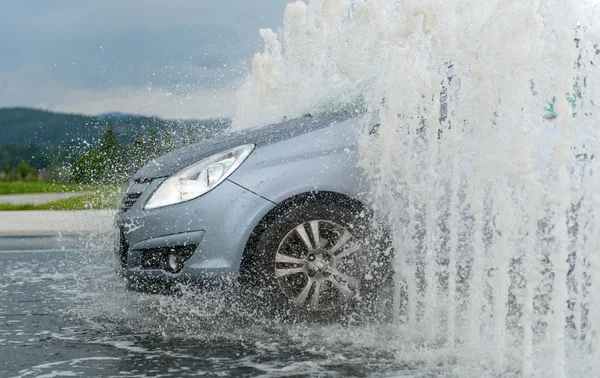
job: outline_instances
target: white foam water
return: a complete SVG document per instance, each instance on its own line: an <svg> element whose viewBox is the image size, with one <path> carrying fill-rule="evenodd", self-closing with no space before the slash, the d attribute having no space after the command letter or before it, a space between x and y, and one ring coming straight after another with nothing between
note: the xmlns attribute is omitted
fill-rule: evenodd
<svg viewBox="0 0 600 378"><path fill-rule="evenodd" d="M361 163L373 181L373 203L379 215L392 230L395 253L397 300L395 323L404 344L428 351L430 364L448 364L457 372L530 376L596 376L600 370L600 300L596 294L600 288L600 190L597 131L600 82L600 6L593 0L472 1L454 0L314 0L289 4L284 15L284 27L279 33L261 29L266 51L253 56L252 72L239 91L234 127L263 124L293 116L351 106L366 107L368 116L360 141ZM368 135L374 123L380 123L377 135Z"/></svg>

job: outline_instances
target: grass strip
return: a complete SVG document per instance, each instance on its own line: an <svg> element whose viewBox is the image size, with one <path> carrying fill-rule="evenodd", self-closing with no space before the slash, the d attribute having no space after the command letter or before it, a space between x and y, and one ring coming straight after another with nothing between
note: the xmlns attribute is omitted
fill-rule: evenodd
<svg viewBox="0 0 600 378"><path fill-rule="evenodd" d="M58 200L42 204L20 204L0 203L0 211L33 210L85 210L118 209L123 193L123 187L105 187L99 190L96 190L87 194Z"/></svg>

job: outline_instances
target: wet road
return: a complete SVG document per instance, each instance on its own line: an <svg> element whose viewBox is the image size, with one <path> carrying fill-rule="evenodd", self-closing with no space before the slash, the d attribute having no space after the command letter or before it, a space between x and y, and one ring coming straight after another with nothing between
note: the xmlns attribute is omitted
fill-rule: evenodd
<svg viewBox="0 0 600 378"><path fill-rule="evenodd" d="M147 295L127 291L115 274L109 237L80 239L57 238L0 238L0 377L58 377L62 376L109 377L251 376L437 376L433 368L422 369L414 362L416 357L403 349L401 338L391 325L285 324L260 316L246 308L230 289L216 289L209 291L189 290L178 296Z"/></svg>

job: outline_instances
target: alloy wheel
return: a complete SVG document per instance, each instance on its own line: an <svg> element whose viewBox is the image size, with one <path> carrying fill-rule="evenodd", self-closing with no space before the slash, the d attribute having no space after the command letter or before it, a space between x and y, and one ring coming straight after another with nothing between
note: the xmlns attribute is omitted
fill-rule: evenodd
<svg viewBox="0 0 600 378"><path fill-rule="evenodd" d="M361 279L364 269L364 263L356 252L362 249L360 244L349 230L334 222L323 220L313 220L301 224L290 230L280 243L275 256L274 273L279 287L291 303L297 307L304 307L314 311L326 311L341 307L359 293Z"/></svg>

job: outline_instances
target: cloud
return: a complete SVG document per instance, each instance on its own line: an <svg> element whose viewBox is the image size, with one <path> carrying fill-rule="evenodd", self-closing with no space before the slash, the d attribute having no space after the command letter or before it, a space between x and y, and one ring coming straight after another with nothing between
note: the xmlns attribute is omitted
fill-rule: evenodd
<svg viewBox="0 0 600 378"><path fill-rule="evenodd" d="M203 90L182 94L168 92L160 88L148 88L132 90L127 89L101 93L89 91L70 92L64 99L64 101L55 105L52 110L89 114L99 114L109 109L127 109L128 113L151 115L159 115L164 118L172 119L191 118L199 119L228 117L232 115L234 108L234 92L225 90Z"/></svg>
<svg viewBox="0 0 600 378"><path fill-rule="evenodd" d="M98 114L113 111L118 111L135 114L152 115L173 119L178 118L193 118L200 119L207 118L228 117L233 115L235 86L211 88L206 88L187 86L183 88L176 87L172 90L157 86L112 88L103 90L82 88L76 89L62 86L60 81L49 82L36 88L23 87L18 80L12 80L10 76L4 77L0 74L0 102L8 106L21 106L25 103L32 107L55 111L88 114Z"/></svg>
<svg viewBox="0 0 600 378"><path fill-rule="evenodd" d="M252 54L262 49L258 27L279 27L287 0L255 0L251 1L231 0L176 0L165 2L161 0L93 1L58 0L50 2L21 0L4 4L0 19L0 106L45 106L49 108L89 112L103 105L116 107L103 109L99 112L116 111L134 112L143 101L153 99L155 114L165 116L174 114L175 102L171 99L177 97L184 105L188 96L204 97L212 93L230 94L241 78L247 75ZM208 114L212 111L193 109L185 105L182 114ZM79 95L89 99L87 105L77 102ZM137 94L138 100L127 100L125 94ZM154 95L146 97L147 88L152 88ZM163 98L165 106L159 106L156 98ZM157 92L171 95L156 97ZM119 102L107 99L120 98ZM213 111L220 112L218 105Z"/></svg>

